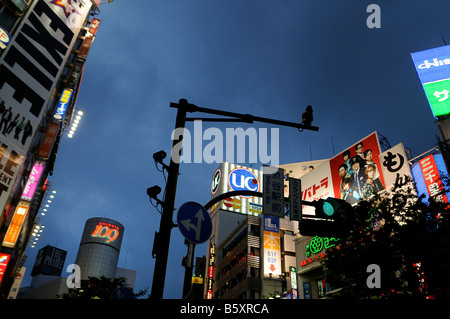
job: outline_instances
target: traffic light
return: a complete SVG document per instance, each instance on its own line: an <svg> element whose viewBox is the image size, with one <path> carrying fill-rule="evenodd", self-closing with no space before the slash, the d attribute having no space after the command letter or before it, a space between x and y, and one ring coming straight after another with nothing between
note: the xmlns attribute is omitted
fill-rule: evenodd
<svg viewBox="0 0 450 319"><path fill-rule="evenodd" d="M325 199L320 199L317 201L313 202L315 207L315 218L336 221L340 221L346 218L348 214L352 212L353 210L352 206L344 200L340 199L329 197Z"/></svg>
<svg viewBox="0 0 450 319"><path fill-rule="evenodd" d="M315 208L315 215L302 215L299 224L299 230L301 235L306 236L313 236L336 237L344 236L348 231L352 223L352 220L354 216L354 211L352 205L343 200L330 197L325 199L321 199L307 203L302 204L316 207Z"/></svg>
<svg viewBox="0 0 450 319"><path fill-rule="evenodd" d="M312 106L310 105L308 105L305 111L302 115L302 122L300 122L306 126L311 126L313 119L313 113Z"/></svg>

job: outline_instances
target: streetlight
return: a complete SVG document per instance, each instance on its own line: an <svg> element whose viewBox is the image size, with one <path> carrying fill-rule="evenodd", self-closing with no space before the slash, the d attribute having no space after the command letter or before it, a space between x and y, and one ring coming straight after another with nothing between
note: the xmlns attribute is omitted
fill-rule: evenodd
<svg viewBox="0 0 450 319"><path fill-rule="evenodd" d="M162 207L163 209L160 224L159 232L156 232L155 237L158 241L158 246L155 263L151 295L151 299L162 299L164 290L171 230L174 226L172 219L174 210L175 201L179 170L179 159L174 162L172 151L169 166L164 166L168 172L166 190ZM305 129L309 130L318 131L318 127L311 126L312 118L312 107L308 106L306 114L302 119L302 123L296 123L277 120L268 118L258 117L248 114L243 114L200 107L190 103L185 99L180 99L178 103L170 103L170 107L177 108L177 113L175 126L175 130L180 129L184 130L186 121L192 121L199 120L219 122L243 122L247 123L260 122L296 128L301 132ZM228 117L229 118L186 118L187 112L191 113L198 112ZM182 143L183 133L177 139L174 135L172 150L180 143Z"/></svg>

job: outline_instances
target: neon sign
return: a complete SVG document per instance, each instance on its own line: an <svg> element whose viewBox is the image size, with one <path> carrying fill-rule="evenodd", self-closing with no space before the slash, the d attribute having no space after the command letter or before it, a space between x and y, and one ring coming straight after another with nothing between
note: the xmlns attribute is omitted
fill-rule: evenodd
<svg viewBox="0 0 450 319"><path fill-rule="evenodd" d="M339 240L338 238L330 237L323 237L315 236L310 242L310 243L305 246L305 253L306 257L310 257L312 253L317 255L311 258L301 261L300 264L301 267L305 266L317 260L324 258L326 255L326 253L319 253L324 249L328 249L335 246Z"/></svg>
<svg viewBox="0 0 450 319"><path fill-rule="evenodd" d="M315 254L320 252L323 249L327 249L335 246L339 239L337 239L333 237L323 237L315 236L305 248L307 258L308 257L312 254L311 253Z"/></svg>
<svg viewBox="0 0 450 319"><path fill-rule="evenodd" d="M237 168L232 170L229 174L228 180L229 186L233 191L244 190L255 191L259 191L260 185L259 179L257 177L253 172L244 168ZM242 197L253 197L251 196L241 196Z"/></svg>
<svg viewBox="0 0 450 319"><path fill-rule="evenodd" d="M91 235L92 237L107 238L106 242L110 242L115 240L118 238L119 234L119 227L115 225L108 223L103 222L99 222L94 231Z"/></svg>
<svg viewBox="0 0 450 319"><path fill-rule="evenodd" d="M61 96L57 107L54 113L53 118L57 120L62 120L67 108L67 106L69 102L72 95L73 90L71 89L64 89L64 90Z"/></svg>

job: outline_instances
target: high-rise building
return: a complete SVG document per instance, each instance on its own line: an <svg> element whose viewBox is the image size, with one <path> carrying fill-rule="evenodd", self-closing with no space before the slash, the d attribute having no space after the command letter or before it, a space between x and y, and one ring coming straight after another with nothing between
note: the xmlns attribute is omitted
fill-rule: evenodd
<svg viewBox="0 0 450 319"><path fill-rule="evenodd" d="M225 198L212 207L210 212L213 224L213 231L208 247L205 295L206 299L252 299L269 298L279 295L288 295L291 291L290 266L295 267L295 231L298 227L297 222L288 219L263 215L261 197L237 196L233 198ZM260 192L263 184L263 174L261 170L254 169L225 162L214 172L211 191L213 197L232 191L239 190L248 190Z"/></svg>
<svg viewBox="0 0 450 319"><path fill-rule="evenodd" d="M99 0L58 1L46 0L0 0L0 193L0 252L4 262L0 284L0 296L7 296L15 277L19 272L23 263L24 253L28 244L42 200L51 183L47 180L47 176L52 174L60 139L76 114L76 102L86 58L100 22L94 15L99 13L97 5Z"/></svg>
<svg viewBox="0 0 450 319"><path fill-rule="evenodd" d="M116 272L124 230L123 225L116 221L106 218L90 218L86 222L75 263L80 267L81 275L81 280L88 280L88 277L99 277L103 276L109 278L116 278Z"/></svg>

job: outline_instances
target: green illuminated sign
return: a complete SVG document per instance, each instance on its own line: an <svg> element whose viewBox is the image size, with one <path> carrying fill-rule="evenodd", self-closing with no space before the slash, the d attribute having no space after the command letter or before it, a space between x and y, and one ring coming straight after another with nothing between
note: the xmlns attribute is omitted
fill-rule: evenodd
<svg viewBox="0 0 450 319"><path fill-rule="evenodd" d="M424 84L423 83L423 87L427 96L430 105L435 116L440 116L445 115L450 113L450 79L446 79L438 81Z"/></svg>
<svg viewBox="0 0 450 319"><path fill-rule="evenodd" d="M319 253L323 249L327 249L335 246L339 240L339 238L329 237L323 237L315 236L305 248L306 256L306 257L310 257L311 253L315 254Z"/></svg>

